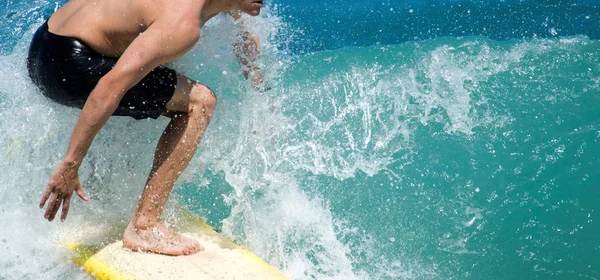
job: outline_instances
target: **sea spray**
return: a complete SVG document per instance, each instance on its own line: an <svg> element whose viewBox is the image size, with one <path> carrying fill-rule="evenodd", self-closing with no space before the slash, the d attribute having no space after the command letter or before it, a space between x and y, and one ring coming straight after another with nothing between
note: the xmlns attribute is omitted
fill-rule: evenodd
<svg viewBox="0 0 600 280"><path fill-rule="evenodd" d="M208 218L227 235L250 248L293 279L479 279L504 277L509 266L525 278L598 278L596 223L597 174L599 73L598 41L582 36L546 39L491 40L485 37L442 38L391 45L331 50L291 57L282 38L291 38L281 17L267 12L264 19L255 19L265 43L264 71L272 90L259 94L241 77L235 57L231 54L232 22L224 15L205 28L200 46L173 66L214 89L218 96L218 108L194 160L178 184L165 214L167 222L177 219L177 207L189 208ZM29 31L0 59L0 124L1 170L10 175L0 182L0 220L10 225L0 232L0 278L17 279L86 278L67 258L61 240L88 235L89 231L116 230L129 220L149 169L155 144L168 119L138 121L113 117L98 135L79 174L91 202L87 205L76 199L65 223L46 223L36 206L50 174L63 154L79 110L62 107L45 99L27 78L24 61L33 26L41 24L43 16L29 17L29 12L54 8L53 3L36 6L22 11L19 25Z"/></svg>

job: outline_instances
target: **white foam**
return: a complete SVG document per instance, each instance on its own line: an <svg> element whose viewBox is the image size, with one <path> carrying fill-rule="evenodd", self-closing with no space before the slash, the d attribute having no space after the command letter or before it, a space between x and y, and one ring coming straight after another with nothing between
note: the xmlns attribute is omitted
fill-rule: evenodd
<svg viewBox="0 0 600 280"><path fill-rule="evenodd" d="M67 260L62 239L85 235L87 230L99 230L96 226L127 222L132 213L151 164L155 144L166 124L167 119L136 121L125 118L111 118L96 138L80 170L80 179L91 202L85 205L75 197L66 223L49 223L42 218L43 211L37 209L37 203L55 165L63 156L79 110L56 105L43 97L27 76L25 66L26 44L34 31L30 31L10 55L0 59L0 69L4 76L0 78L0 126L3 130L0 140L4 160L0 162L0 168L9 175L0 183L0 220L11 226L0 232L0 257L0 279L85 279L85 275ZM302 192L291 169L281 168L285 163L281 157L281 149L271 149L287 137L286 133L293 124L275 108L284 101L276 96L277 90L265 95L254 92L247 93L247 85L239 75L239 68L230 52L227 40L233 33L216 24L204 30L203 44L174 66L201 81L216 73L221 76L212 83L219 96L219 108L203 142L202 148L179 183L189 180L209 166L213 172L224 172L228 183L235 189L228 199L233 208L231 215L225 222L226 233L245 242L254 251L281 269L291 278L362 279L360 270L353 266L349 247L340 240L338 222L321 199ZM273 66L264 68L266 77L276 77L286 57L278 54L264 59ZM277 18L269 14L268 9L265 18L255 19L267 33L259 33L264 38L269 38L278 23ZM265 54L278 53L276 46L264 44Z"/></svg>
<svg viewBox="0 0 600 280"><path fill-rule="evenodd" d="M233 190L225 199L232 208L231 214L224 222L224 232L248 245L250 249L281 269L292 279L358 279L409 278L436 274L417 262L401 258L402 253L382 258L378 250L386 245L378 244L372 233L339 217L311 183L308 176L322 176L339 180L351 178L358 172L373 175L384 172L395 173L387 167L403 154L410 154L416 130L429 125L442 125L444 133L469 137L480 126L495 125L503 119L485 112L486 96L477 96L477 87L491 76L509 69L530 51L544 48L544 43L518 44L508 51L497 50L484 43L475 42L456 47L440 46L422 54L412 65L399 64L390 69L368 63L333 69L315 81L281 81L291 58L286 55L285 41L275 42L278 32L286 32L284 24L275 12L265 9L265 17L252 19L258 35L268 43L262 44L264 73L273 89L265 93L256 92L242 79L235 57L231 55L232 21L225 16L209 23L198 47L174 66L191 77L207 84L215 90L219 99L217 111L195 158L179 183L188 182L203 185L200 177L208 172L222 174ZM30 31L10 55L0 59L0 124L1 170L7 174L0 183L0 221L11 226L0 232L0 262L0 278L19 279L83 278L83 274L67 261L60 240L68 235L76 235L96 224L111 224L129 219L149 170L156 141L166 124L167 119L136 121L125 118L112 118L94 142L80 173L81 180L92 201L87 206L76 199L68 221L63 224L45 222L36 205L51 172L64 153L78 110L56 105L44 98L27 78L24 60ZM467 240L485 217L484 210L465 203L459 205L463 211L456 224L463 227L459 233L450 235L440 249L469 254ZM335 62L335 56L321 60L327 63ZM398 235L392 243L400 245L403 241Z"/></svg>

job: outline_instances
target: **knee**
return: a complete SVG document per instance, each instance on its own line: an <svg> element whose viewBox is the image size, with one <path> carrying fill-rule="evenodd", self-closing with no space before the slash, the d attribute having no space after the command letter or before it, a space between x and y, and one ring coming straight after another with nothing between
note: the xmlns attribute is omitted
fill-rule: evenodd
<svg viewBox="0 0 600 280"><path fill-rule="evenodd" d="M194 112L194 111L211 115L215 111L217 101L215 93L211 89L204 85L200 84L196 84L192 88L189 101L190 103L190 113Z"/></svg>

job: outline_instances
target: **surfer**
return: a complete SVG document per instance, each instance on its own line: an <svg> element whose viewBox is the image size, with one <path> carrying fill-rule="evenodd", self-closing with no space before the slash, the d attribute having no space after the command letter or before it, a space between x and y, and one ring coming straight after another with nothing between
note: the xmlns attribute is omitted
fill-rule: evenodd
<svg viewBox="0 0 600 280"><path fill-rule="evenodd" d="M175 182L191 160L210 121L216 106L216 96L210 88L163 65L179 58L191 49L200 38L200 27L217 14L227 12L238 20L241 16L240 11L256 17L260 12L263 0L93 0L71 0L52 15L37 31L32 40L27 61L30 77L46 96L59 103L82 109L72 133L66 154L54 170L40 202L40 209L48 202L44 215L45 219L52 222L62 205L61 221L66 219L71 199L74 192L84 201L88 200L78 178L78 170L95 136L111 115L131 116L137 119L156 118L161 115L171 118L157 145L151 170L135 212L123 235L123 246L130 249L170 255L189 255L204 249L200 244L166 227L161 220L162 211ZM258 49L258 39L244 30L244 41L234 45L246 78L251 79L258 88L262 83L260 69L255 65Z"/></svg>

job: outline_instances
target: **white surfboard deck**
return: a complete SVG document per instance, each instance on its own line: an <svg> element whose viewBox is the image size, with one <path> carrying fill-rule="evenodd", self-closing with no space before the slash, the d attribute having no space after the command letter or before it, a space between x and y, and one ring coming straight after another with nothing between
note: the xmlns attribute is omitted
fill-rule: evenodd
<svg viewBox="0 0 600 280"><path fill-rule="evenodd" d="M213 279L287 279L279 271L245 248L236 244L229 239L223 236L201 220L184 211L185 223L177 229L186 236L196 240L205 247L204 251L188 256L169 256L150 253L136 252L123 248L121 241L114 242L104 247L100 245L69 242L67 249L70 253L72 261L83 268L90 275L96 279L106 280L135 279L192 279L196 280Z"/></svg>

